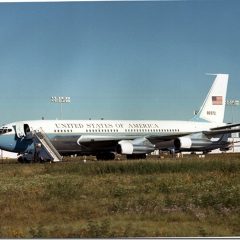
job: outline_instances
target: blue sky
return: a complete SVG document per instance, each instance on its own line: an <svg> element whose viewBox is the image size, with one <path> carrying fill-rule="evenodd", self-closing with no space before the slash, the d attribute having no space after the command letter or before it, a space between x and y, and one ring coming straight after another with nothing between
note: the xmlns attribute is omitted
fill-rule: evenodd
<svg viewBox="0 0 240 240"><path fill-rule="evenodd" d="M194 1L109 2L39 3L0 3L0 80L1 84L0 105L1 110L0 123L5 123L17 120L32 119L39 119L43 116L47 119L55 119L60 117L60 105L50 103L50 96L70 96L73 103L63 106L63 119L98 119L102 118L109 119L172 119L187 120L191 118L194 110L200 107L212 83L213 77L204 73L230 73L228 93L228 98L240 99L240 1L219 0L205 1ZM240 107L233 109L234 121L240 121ZM232 115L230 107L227 107L225 121L231 121Z"/></svg>

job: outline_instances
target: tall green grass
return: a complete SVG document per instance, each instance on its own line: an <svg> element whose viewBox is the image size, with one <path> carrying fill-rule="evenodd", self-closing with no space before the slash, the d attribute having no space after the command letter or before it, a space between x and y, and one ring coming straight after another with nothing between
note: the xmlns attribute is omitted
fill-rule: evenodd
<svg viewBox="0 0 240 240"><path fill-rule="evenodd" d="M68 173L85 175L98 174L143 174L166 173L196 172L197 173L209 171L234 172L238 172L240 168L239 159L224 159L221 158L217 159L203 159L183 159L185 160L180 159L164 160L165 161L158 160L146 161L148 160L132 161L127 161L95 162L90 161L86 163L82 162L80 163L61 163L57 165L45 165L46 173Z"/></svg>
<svg viewBox="0 0 240 240"><path fill-rule="evenodd" d="M1 164L0 169L0 237L83 237L126 237L187 236L229 236L240 235L240 160L239 155L227 156L210 156L205 159L192 158L180 159L129 161L95 162L91 161L83 162L65 162L58 164L31 164L27 165L15 164Z"/></svg>

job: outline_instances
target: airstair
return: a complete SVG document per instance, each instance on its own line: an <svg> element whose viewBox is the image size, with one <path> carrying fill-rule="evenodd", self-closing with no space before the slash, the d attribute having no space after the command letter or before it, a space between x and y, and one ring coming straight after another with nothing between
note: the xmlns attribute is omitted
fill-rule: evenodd
<svg viewBox="0 0 240 240"><path fill-rule="evenodd" d="M62 157L58 152L51 142L48 137L42 129L41 127L39 130L36 130L32 131L32 138L36 147L37 148L38 148L37 152L42 154L39 155L44 156L50 158L50 161L55 162L57 162L62 161Z"/></svg>

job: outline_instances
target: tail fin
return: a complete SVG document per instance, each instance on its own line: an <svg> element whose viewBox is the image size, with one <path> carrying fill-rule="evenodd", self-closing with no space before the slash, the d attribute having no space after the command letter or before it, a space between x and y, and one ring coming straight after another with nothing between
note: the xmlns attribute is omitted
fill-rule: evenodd
<svg viewBox="0 0 240 240"><path fill-rule="evenodd" d="M214 82L205 100L198 113L193 120L195 121L200 120L205 120L210 122L219 123L223 123L224 118L225 106L227 88L229 75L227 74L210 74L212 75L216 75L215 81Z"/></svg>

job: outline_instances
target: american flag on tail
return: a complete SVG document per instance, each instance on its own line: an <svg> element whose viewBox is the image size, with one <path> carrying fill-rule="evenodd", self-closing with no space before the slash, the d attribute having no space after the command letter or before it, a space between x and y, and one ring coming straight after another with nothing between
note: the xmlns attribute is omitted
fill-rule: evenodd
<svg viewBox="0 0 240 240"><path fill-rule="evenodd" d="M223 104L222 97L223 96L212 96L212 104L215 105L222 105Z"/></svg>

